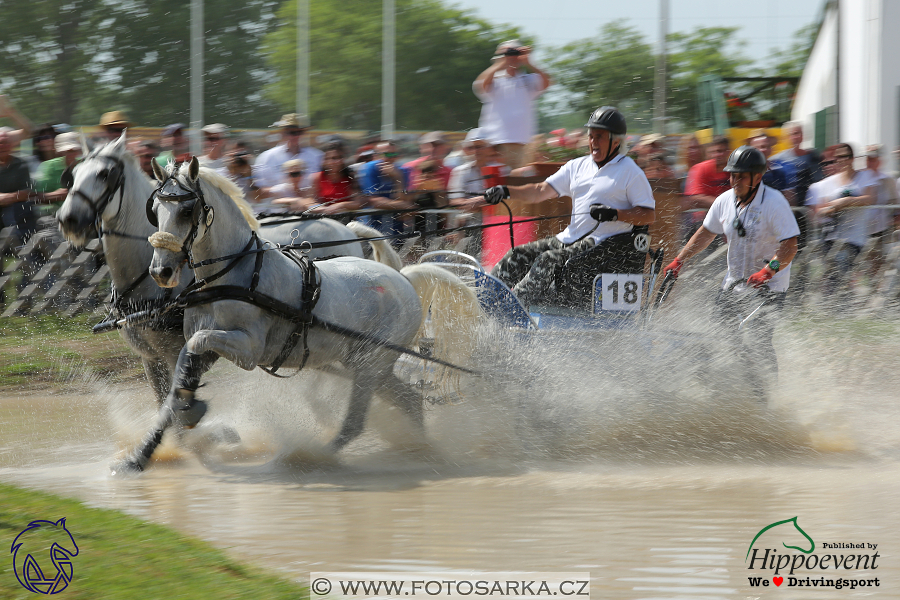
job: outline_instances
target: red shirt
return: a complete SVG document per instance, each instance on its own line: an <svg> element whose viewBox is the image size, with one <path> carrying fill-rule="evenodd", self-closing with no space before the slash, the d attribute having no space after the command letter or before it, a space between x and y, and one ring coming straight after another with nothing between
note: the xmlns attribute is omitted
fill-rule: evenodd
<svg viewBox="0 0 900 600"><path fill-rule="evenodd" d="M730 189L730 178L729 173L717 171L714 160L708 160L697 164L689 170L684 194L688 196L695 195L706 195L715 198Z"/></svg>
<svg viewBox="0 0 900 600"><path fill-rule="evenodd" d="M408 171L410 175L411 189L418 189L422 179L422 175L419 169L419 165L430 158L426 156L415 159L402 166ZM444 189L448 189L449 181L452 169L442 164L437 168L437 176L441 181Z"/></svg>
<svg viewBox="0 0 900 600"><path fill-rule="evenodd" d="M319 180L319 187L318 200L322 202L331 203L341 202L353 199L353 190L352 181L348 178L343 178L336 183L329 180L325 173L321 172Z"/></svg>

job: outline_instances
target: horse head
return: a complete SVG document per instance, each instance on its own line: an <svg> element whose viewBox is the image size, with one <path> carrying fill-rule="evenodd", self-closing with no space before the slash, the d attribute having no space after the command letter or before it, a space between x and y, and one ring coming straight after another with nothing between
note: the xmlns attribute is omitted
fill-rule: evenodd
<svg viewBox="0 0 900 600"><path fill-rule="evenodd" d="M159 286L166 288L175 287L179 284L181 268L188 261L191 248L212 223L213 209L206 204L199 182L199 162L195 156L180 167L171 161L165 169L154 163L154 172L161 183L147 202L146 211L148 219L159 230L148 238L155 251L150 266L150 274Z"/></svg>
<svg viewBox="0 0 900 600"><path fill-rule="evenodd" d="M70 191L56 216L63 235L71 242L77 245L83 245L87 238L91 228L108 212L110 217L120 208L121 196L118 202L112 202L115 195L123 193L125 167L123 162L126 146L126 133L123 132L120 138L87 154L83 160L65 171L61 177L61 185Z"/></svg>
<svg viewBox="0 0 900 600"><path fill-rule="evenodd" d="M72 558L78 555L79 551L73 537L66 527L65 517L56 522L41 520L31 522L14 540L11 549L14 556L14 568L17 579L27 589L32 592L47 594L57 593L66 587L73 577ZM49 549L49 558L39 552ZM56 569L55 573L50 567L50 562Z"/></svg>

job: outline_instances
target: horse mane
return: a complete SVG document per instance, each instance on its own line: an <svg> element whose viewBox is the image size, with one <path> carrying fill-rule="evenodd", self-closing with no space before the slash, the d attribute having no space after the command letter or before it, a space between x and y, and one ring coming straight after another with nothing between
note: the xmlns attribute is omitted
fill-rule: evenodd
<svg viewBox="0 0 900 600"><path fill-rule="evenodd" d="M220 191L225 195L232 200L252 230L258 231L260 225L254 214L250 205L244 197L242 190L229 179L210 169L205 167L201 167L199 173L199 180ZM189 163L184 163L182 170L189 168Z"/></svg>

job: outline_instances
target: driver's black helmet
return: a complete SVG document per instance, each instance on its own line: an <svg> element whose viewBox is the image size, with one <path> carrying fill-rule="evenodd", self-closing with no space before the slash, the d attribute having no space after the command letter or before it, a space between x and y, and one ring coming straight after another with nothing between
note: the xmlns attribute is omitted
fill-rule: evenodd
<svg viewBox="0 0 900 600"><path fill-rule="evenodd" d="M767 168L767 160L761 151L750 146L744 145L734 150L728 159L726 167L724 168L724 172L735 173L747 172L754 173L764 173Z"/></svg>
<svg viewBox="0 0 900 600"><path fill-rule="evenodd" d="M612 134L617 135L625 135L627 130L625 118L616 108L608 106L604 106L595 110L590 116L588 121L585 126L589 128L606 129Z"/></svg>

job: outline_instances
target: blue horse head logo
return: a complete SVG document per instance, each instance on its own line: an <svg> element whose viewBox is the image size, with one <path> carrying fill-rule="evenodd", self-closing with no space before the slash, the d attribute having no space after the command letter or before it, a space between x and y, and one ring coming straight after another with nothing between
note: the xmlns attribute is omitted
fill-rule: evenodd
<svg viewBox="0 0 900 600"><path fill-rule="evenodd" d="M14 540L11 549L16 577L22 586L32 592L43 594L55 594L65 589L73 578L72 558L78 555L79 550L70 532L66 528L65 517L55 522L43 520L32 521ZM44 552L48 550L55 572L50 568ZM44 570L38 562L39 557L43 564Z"/></svg>

